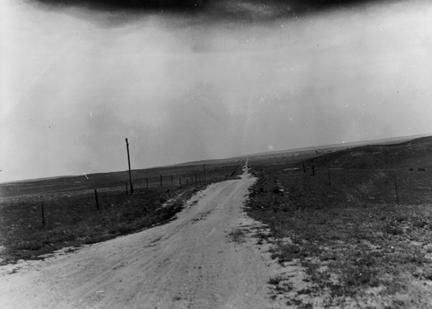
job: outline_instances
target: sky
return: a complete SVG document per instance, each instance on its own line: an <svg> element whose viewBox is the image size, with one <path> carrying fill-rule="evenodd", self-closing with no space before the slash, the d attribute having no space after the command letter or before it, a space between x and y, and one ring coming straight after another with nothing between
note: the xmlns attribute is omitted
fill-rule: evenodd
<svg viewBox="0 0 432 309"><path fill-rule="evenodd" d="M129 137L132 168L142 168L202 159L220 158L258 152L432 132L432 4L428 1L390 1L325 8L311 6L297 14L295 5L249 0L219 2L191 12L168 8L146 9L103 8L84 5L51 5L49 1L1 0L0 10L0 182L34 178L122 170L127 168L124 137Z"/></svg>

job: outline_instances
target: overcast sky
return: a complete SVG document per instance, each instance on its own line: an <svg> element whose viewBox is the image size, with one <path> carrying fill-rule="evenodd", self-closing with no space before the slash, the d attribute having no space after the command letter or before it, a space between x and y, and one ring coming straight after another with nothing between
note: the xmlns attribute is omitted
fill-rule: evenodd
<svg viewBox="0 0 432 309"><path fill-rule="evenodd" d="M0 68L1 72L0 115L0 182L19 179L126 169L124 137L129 137L134 169L200 159L224 157L263 151L432 132L432 4L428 1L385 2L347 9L333 9L302 15L298 18L277 16L280 8L255 2L229 2L224 8L235 16L245 14L251 18L211 18L205 14L108 11L65 6L52 7L29 1L17 0L2 0L0 6Z"/></svg>

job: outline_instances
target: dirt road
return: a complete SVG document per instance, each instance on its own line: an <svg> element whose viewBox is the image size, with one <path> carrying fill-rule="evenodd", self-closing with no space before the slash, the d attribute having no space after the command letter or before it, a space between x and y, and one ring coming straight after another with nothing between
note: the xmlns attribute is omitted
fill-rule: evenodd
<svg viewBox="0 0 432 309"><path fill-rule="evenodd" d="M246 168L242 178L213 184L192 198L185 209L170 223L133 234L83 248L75 252L32 263L12 274L6 272L5 268L0 268L0 308L200 308L269 308L267 282L270 276L268 258L256 248L253 241L233 242L229 234L239 227L254 224L252 220L246 217L241 208L250 186L254 183L255 179L250 176Z"/></svg>

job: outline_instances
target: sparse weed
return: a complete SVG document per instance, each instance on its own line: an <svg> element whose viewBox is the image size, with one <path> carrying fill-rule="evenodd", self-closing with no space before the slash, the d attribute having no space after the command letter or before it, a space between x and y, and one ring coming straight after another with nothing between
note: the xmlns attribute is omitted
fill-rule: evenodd
<svg viewBox="0 0 432 309"><path fill-rule="evenodd" d="M245 241L245 236L246 236L244 232L241 228L236 228L236 229L229 233L229 236L233 242L240 243L246 242Z"/></svg>
<svg viewBox="0 0 432 309"><path fill-rule="evenodd" d="M305 269L308 279L312 285L311 289L296 291L304 296L322 294L330 294L328 304L342 306L347 302L363 297L367 291L376 289L382 299L390 299L395 295L404 295L410 285L410 280L415 274L419 280L432 280L430 268L431 260L424 256L431 253L432 225L432 211L430 207L432 196L429 191L432 175L424 172L419 174L400 167L406 160L428 162L432 145L428 145L427 151L423 149L417 153L403 145L390 147L376 146L380 151L376 151L372 146L364 151L366 158L359 155L354 159L350 156L351 150L337 152L319 157L313 161L317 168L314 177L307 171L287 172L283 170L291 163L278 162L266 166L264 162L255 167L254 172L259 180L252 189L252 195L247 208L249 215L267 225L275 239L272 256L282 264L297 258ZM331 171L331 185L328 183L327 166L336 165L350 168ZM399 206L396 202L395 196L394 175L396 169L398 173ZM283 189L283 196L273 190L275 182ZM278 240L288 236L293 241L288 244ZM378 164L394 171L371 167ZM273 278L271 284L278 284L279 278ZM311 164L311 160L305 161L306 167ZM383 302L383 307L392 302ZM279 205L290 205L283 208Z"/></svg>

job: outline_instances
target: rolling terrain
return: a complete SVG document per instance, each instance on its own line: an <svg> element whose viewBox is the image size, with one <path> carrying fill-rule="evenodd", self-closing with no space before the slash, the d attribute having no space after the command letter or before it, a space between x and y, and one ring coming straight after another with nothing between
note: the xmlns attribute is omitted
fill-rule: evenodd
<svg viewBox="0 0 432 309"><path fill-rule="evenodd" d="M331 146L260 154L230 159L195 162L153 170L133 171L137 189L134 194L125 193L124 183L127 173L88 175L92 182L76 183L78 177L12 183L15 189L2 196L1 205L3 266L0 266L0 308L191 308L429 308L432 298L432 231L431 194L432 170L432 136L379 143ZM96 209L93 193L94 183L100 190L100 209ZM39 206L42 201L46 207L46 224L41 226ZM49 183L53 186L44 193Z"/></svg>
<svg viewBox="0 0 432 309"><path fill-rule="evenodd" d="M270 235L261 235L262 240L273 243L273 256L282 267L294 269L304 277L302 284L298 284L298 275L292 277L292 272L282 272L271 280L274 290L273 297L278 300L284 299L289 306L311 308L429 308L432 301L431 288L432 250L432 214L430 208L432 201L432 137L424 137L395 144L361 146L321 155L296 162L281 159L270 166L260 162L251 165L258 180L252 189L247 212L253 218L267 225L271 231Z"/></svg>

